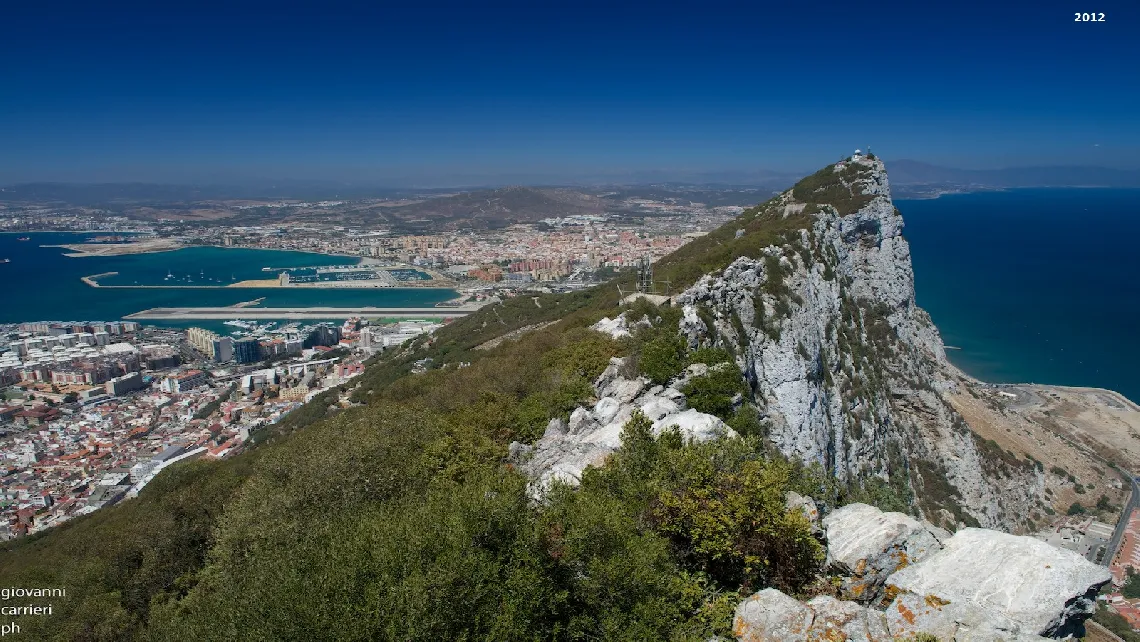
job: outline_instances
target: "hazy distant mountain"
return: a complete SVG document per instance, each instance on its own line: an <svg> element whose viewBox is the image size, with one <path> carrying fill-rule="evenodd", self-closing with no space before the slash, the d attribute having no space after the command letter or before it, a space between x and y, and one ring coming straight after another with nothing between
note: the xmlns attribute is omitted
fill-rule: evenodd
<svg viewBox="0 0 1140 642"><path fill-rule="evenodd" d="M1115 187L1140 187L1140 171L1122 170L1090 166L1060 166L1020 167L992 170L971 170L942 167L914 160L896 160L885 163L889 167L892 185L956 185L965 187L994 188L1084 186Z"/></svg>
<svg viewBox="0 0 1140 642"><path fill-rule="evenodd" d="M59 202L74 205L97 206L146 203L151 204L173 204L193 202L246 199L276 199L285 198L318 200L341 198L362 198L388 196L398 192L396 189L337 183L330 181L289 180L277 182L256 182L244 184L213 184L203 185L135 183L29 183L0 187L0 202L37 203Z"/></svg>
<svg viewBox="0 0 1140 642"><path fill-rule="evenodd" d="M346 182L300 179L261 179L209 184L92 183L29 183L0 187L0 202L27 203L58 203L111 208L143 204L172 208L197 202L249 199L289 199L312 200L386 198L418 198L445 191L467 190L467 194L444 201L433 200L429 209L441 208L450 216L479 212L479 201L487 192L504 190L503 185L596 187L601 186L661 186L669 188L704 186L719 190L728 186L763 189L769 192L782 190L794 183L798 174L763 169L703 171L681 170L645 170L613 171L573 175L536 174L522 175L449 175L426 179L395 179L366 182ZM942 167L919 161L904 159L886 162L899 197L957 191L1029 187L1093 186L1106 187L1140 187L1140 171L1087 166L1018 167L995 170L973 170ZM565 209L567 196L556 189L528 187L529 191L493 195L489 209L474 218L487 218L491 211L504 213L503 220L526 220L543 206L538 194L554 201L553 212L582 213ZM418 206L408 206L408 213L415 216Z"/></svg>
<svg viewBox="0 0 1140 642"><path fill-rule="evenodd" d="M500 228L514 223L538 221L545 218L604 213L607 203L601 198L569 189L519 187L515 186L488 190L479 190L426 200L422 202L383 209L383 215L392 223L399 223L406 227L416 227L417 223L435 228L466 229Z"/></svg>

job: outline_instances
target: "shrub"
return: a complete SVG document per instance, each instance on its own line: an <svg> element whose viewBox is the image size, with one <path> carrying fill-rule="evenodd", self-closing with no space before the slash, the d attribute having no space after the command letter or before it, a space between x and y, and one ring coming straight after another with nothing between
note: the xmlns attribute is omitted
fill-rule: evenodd
<svg viewBox="0 0 1140 642"><path fill-rule="evenodd" d="M681 389L691 407L699 411L715 415L725 420L732 416L734 407L733 400L736 395L743 394L746 390L741 374L733 362L722 362L711 367L707 373L689 380Z"/></svg>
<svg viewBox="0 0 1140 642"><path fill-rule="evenodd" d="M1084 506L1078 502L1073 502L1067 510L1066 514L1070 516L1081 515L1085 514L1087 512Z"/></svg>
<svg viewBox="0 0 1140 642"><path fill-rule="evenodd" d="M688 347L684 339L678 334L674 332L661 334L642 345L638 359L638 364L641 372L656 384L665 385L685 368Z"/></svg>

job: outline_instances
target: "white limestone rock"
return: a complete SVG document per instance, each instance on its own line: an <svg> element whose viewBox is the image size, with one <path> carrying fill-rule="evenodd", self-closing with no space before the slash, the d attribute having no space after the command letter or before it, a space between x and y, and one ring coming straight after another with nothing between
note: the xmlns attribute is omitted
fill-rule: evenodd
<svg viewBox="0 0 1140 642"><path fill-rule="evenodd" d="M618 339L631 336L627 322L624 315L618 315L614 320L606 317L591 326L591 329L610 335L613 339Z"/></svg>
<svg viewBox="0 0 1140 642"><path fill-rule="evenodd" d="M886 617L883 613L860 605L854 602L839 600L830 596L818 596L809 601L807 605L815 615L809 634L809 640L890 640Z"/></svg>
<svg viewBox="0 0 1140 642"><path fill-rule="evenodd" d="M740 642L784 642L840 640L890 641L886 619L883 613L846 601L827 596L819 596L804 604L776 589L769 588L760 591L741 602L736 611L733 624L733 633Z"/></svg>
<svg viewBox="0 0 1140 642"><path fill-rule="evenodd" d="M653 423L653 434L658 437L666 430L676 426L687 441L703 442L718 438L737 437L737 434L716 416L698 411L694 409L689 409L667 415Z"/></svg>
<svg viewBox="0 0 1140 642"><path fill-rule="evenodd" d="M721 272L706 275L673 299L684 308L678 329L692 347L726 341L738 356L738 365L751 385L757 407L763 410L770 441L786 456L821 466L844 483L870 473L884 477L903 473L901 461L929 461L956 491L963 509L982 526L1010 529L1022 525L1043 493L1043 483L1027 470L1003 477L994 475L961 419L939 392L952 389L955 375L931 318L917 306L908 243L902 235L903 220L891 200L887 172L880 161L863 157L834 168L847 181L844 168L857 167L861 173L846 186L870 199L860 210L842 215L829 206L815 207L798 239L761 249L761 255L740 257ZM853 342L863 343L858 353L876 359L882 384L876 387L850 377L857 370ZM789 189L768 206L764 216L801 215L808 209ZM852 310L860 310L864 327L848 330L841 341L839 328L852 318ZM868 324L878 324L881 317L889 327L876 327L877 347L870 351ZM771 274L772 258L780 265L779 275Z"/></svg>
<svg viewBox="0 0 1140 642"><path fill-rule="evenodd" d="M927 525L905 514L894 512L884 512L873 506L857 503L841 507L824 518L822 523L828 543L827 564L832 571L842 576L841 590L844 597L866 603L877 602L883 595L884 585L890 575L937 552L941 547L937 538Z"/></svg>
<svg viewBox="0 0 1140 642"><path fill-rule="evenodd" d="M717 417L691 409L685 409L684 395L675 389L657 386L643 393L648 382L645 378L625 379L620 373L624 365L624 360L614 359L596 382L599 398L592 408L580 407L572 411L568 423L557 419L551 420L544 435L532 446L512 445L510 459L532 478L531 494L539 498L556 482L578 485L587 467L603 465L607 457L620 447L622 431L635 412L640 410L652 423L653 434L658 436L674 425L686 439L699 442L725 437L735 437L736 433Z"/></svg>
<svg viewBox="0 0 1140 642"><path fill-rule="evenodd" d="M809 607L776 589L769 588L760 591L741 602L736 609L733 625L733 633L739 642L792 642L806 639L815 614Z"/></svg>
<svg viewBox="0 0 1140 642"><path fill-rule="evenodd" d="M645 377L640 377L636 379L630 379L620 378L616 379L599 392L602 396L615 398L622 403L627 403L631 402L640 395L649 381Z"/></svg>
<svg viewBox="0 0 1140 642"><path fill-rule="evenodd" d="M1074 552L1054 547L1033 537L1017 536L985 529L967 528L958 532L946 542L942 550L919 562L894 573L886 582L900 590L922 596L932 596L952 604L968 605L1013 623L1021 633L1054 636L1072 633L1078 624L1094 612L1096 592L1111 578L1108 570L1090 562Z"/></svg>

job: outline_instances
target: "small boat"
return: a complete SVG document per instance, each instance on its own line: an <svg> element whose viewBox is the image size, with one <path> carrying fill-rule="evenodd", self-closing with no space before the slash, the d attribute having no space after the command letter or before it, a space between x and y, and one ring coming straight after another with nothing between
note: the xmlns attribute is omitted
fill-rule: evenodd
<svg viewBox="0 0 1140 642"><path fill-rule="evenodd" d="M5 258L1 260L0 259L0 264L3 264L10 263L10 259L6 258Z"/></svg>
<svg viewBox="0 0 1140 642"><path fill-rule="evenodd" d="M19 241L29 241L30 239L30 237L20 237L16 239Z"/></svg>

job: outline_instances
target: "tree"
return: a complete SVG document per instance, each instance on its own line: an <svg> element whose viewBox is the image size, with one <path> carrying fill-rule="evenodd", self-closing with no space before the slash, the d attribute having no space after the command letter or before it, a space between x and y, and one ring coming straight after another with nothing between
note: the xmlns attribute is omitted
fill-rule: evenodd
<svg viewBox="0 0 1140 642"><path fill-rule="evenodd" d="M685 393L689 406L699 411L715 415L726 420L730 419L733 413L735 396L745 393L745 387L740 373L735 364L730 362L722 362L712 366L706 374L693 378L683 386L681 392Z"/></svg>
<svg viewBox="0 0 1140 642"><path fill-rule="evenodd" d="M1087 512L1085 507L1079 502L1073 502L1067 511L1067 515L1072 516L1085 514Z"/></svg>
<svg viewBox="0 0 1140 642"><path fill-rule="evenodd" d="M63 397L63 402L68 404L77 402L80 396L75 392L70 392Z"/></svg>
<svg viewBox="0 0 1140 642"><path fill-rule="evenodd" d="M1140 598L1140 577L1132 567L1128 567L1126 581L1121 590L1122 595L1126 598L1131 599Z"/></svg>

